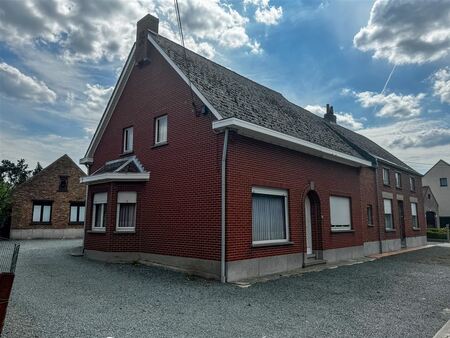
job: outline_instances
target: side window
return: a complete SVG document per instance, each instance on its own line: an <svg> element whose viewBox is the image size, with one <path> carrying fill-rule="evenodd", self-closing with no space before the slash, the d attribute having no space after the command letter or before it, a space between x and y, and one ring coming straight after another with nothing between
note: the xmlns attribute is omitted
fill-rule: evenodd
<svg viewBox="0 0 450 338"><path fill-rule="evenodd" d="M414 179L414 177L410 177L410 189L412 192L416 191L415 177Z"/></svg>
<svg viewBox="0 0 450 338"><path fill-rule="evenodd" d="M76 224L80 224L84 222L85 208L84 202L73 202L71 203L70 204L70 208L69 223Z"/></svg>
<svg viewBox="0 0 450 338"><path fill-rule="evenodd" d="M123 153L133 152L133 127L129 127L124 129L123 130Z"/></svg>
<svg viewBox="0 0 450 338"><path fill-rule="evenodd" d="M168 117L166 114L155 119L155 138L154 143L155 145L168 143L167 142L168 130Z"/></svg>
<svg viewBox="0 0 450 338"><path fill-rule="evenodd" d="M105 230L106 226L107 197L107 193L96 193L93 198L92 213L92 230L103 231Z"/></svg>
<svg viewBox="0 0 450 338"><path fill-rule="evenodd" d="M392 210L392 200L390 199L384 199L384 209L385 225L385 229L388 230L393 230L394 228Z"/></svg>
<svg viewBox="0 0 450 338"><path fill-rule="evenodd" d="M395 180L396 188L400 189L401 187L402 189L402 186L401 173L397 172L395 174Z"/></svg>
<svg viewBox="0 0 450 338"><path fill-rule="evenodd" d="M53 201L34 201L33 204L32 219L32 223L51 223L52 205Z"/></svg>
<svg viewBox="0 0 450 338"><path fill-rule="evenodd" d="M390 174L389 169L385 168L384 167L382 171L383 175L383 184L389 186L390 184Z"/></svg>
<svg viewBox="0 0 450 338"><path fill-rule="evenodd" d="M119 192L117 196L117 208L116 231L127 231L134 230L136 225L136 210L137 192Z"/></svg>
<svg viewBox="0 0 450 338"><path fill-rule="evenodd" d="M412 227L415 228L419 228L418 218L417 209L417 203L411 203L412 222Z"/></svg>

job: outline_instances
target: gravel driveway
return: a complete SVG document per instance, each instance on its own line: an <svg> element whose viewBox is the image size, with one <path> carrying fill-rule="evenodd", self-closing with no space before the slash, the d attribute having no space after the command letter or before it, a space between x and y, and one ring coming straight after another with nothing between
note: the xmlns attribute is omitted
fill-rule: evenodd
<svg viewBox="0 0 450 338"><path fill-rule="evenodd" d="M138 265L119 265L94 262L81 257L73 257L68 254L80 241L22 241L16 278L3 337L199 337L413 337L432 337L450 318L450 248L434 247L355 265L304 274L256 284L246 288L209 281L158 268Z"/></svg>

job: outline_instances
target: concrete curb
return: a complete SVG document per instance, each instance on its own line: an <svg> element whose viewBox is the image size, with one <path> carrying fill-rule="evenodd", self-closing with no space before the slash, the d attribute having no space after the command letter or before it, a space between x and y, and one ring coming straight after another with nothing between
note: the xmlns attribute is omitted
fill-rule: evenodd
<svg viewBox="0 0 450 338"><path fill-rule="evenodd" d="M433 338L450 338L450 319L434 336Z"/></svg>

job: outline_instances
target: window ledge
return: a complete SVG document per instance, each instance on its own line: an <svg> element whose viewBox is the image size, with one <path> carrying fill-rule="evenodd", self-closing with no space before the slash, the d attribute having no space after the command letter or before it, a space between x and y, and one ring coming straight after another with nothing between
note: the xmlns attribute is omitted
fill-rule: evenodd
<svg viewBox="0 0 450 338"><path fill-rule="evenodd" d="M168 144L167 140L166 142L162 142L154 144L152 147L153 148L157 148L163 146L168 145Z"/></svg>
<svg viewBox="0 0 450 338"><path fill-rule="evenodd" d="M331 233L353 233L356 231L353 229L331 229Z"/></svg>
<svg viewBox="0 0 450 338"><path fill-rule="evenodd" d="M369 225L367 226L372 228L376 226L373 224L367 224Z"/></svg>
<svg viewBox="0 0 450 338"><path fill-rule="evenodd" d="M114 234L134 234L137 232L133 229L134 230L129 229L131 230L117 230L117 228L114 232Z"/></svg>
<svg viewBox="0 0 450 338"><path fill-rule="evenodd" d="M396 232L396 229L385 229L385 232Z"/></svg>
<svg viewBox="0 0 450 338"><path fill-rule="evenodd" d="M31 222L30 225L52 225L52 222Z"/></svg>
<svg viewBox="0 0 450 338"><path fill-rule="evenodd" d="M82 225L85 223L83 222L70 222L67 224L72 225Z"/></svg>
<svg viewBox="0 0 450 338"><path fill-rule="evenodd" d="M415 231L419 231L422 229L419 227L413 227L412 229Z"/></svg>
<svg viewBox="0 0 450 338"><path fill-rule="evenodd" d="M285 241L281 242L277 242L257 243L252 243L252 247L254 248L263 247L282 246L287 245L293 245L294 243L290 241Z"/></svg>
<svg viewBox="0 0 450 338"><path fill-rule="evenodd" d="M103 234L101 233L105 234L106 233L106 229L101 229L99 230L88 230L87 233L96 233Z"/></svg>

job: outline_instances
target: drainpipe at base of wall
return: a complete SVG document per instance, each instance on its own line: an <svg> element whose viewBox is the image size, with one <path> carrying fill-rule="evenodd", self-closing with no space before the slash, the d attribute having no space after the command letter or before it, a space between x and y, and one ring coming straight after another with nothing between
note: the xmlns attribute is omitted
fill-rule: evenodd
<svg viewBox="0 0 450 338"><path fill-rule="evenodd" d="M225 129L224 139L223 144L223 150L221 164L221 282L225 284L227 280L226 275L226 170L227 152L228 144L229 130Z"/></svg>
<svg viewBox="0 0 450 338"><path fill-rule="evenodd" d="M381 213L380 212L380 204L378 178L378 170L379 166L378 161L379 160L375 159L375 184L376 191L377 211L377 215L379 230L379 250L381 254L382 252L382 228L380 218Z"/></svg>

